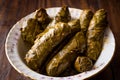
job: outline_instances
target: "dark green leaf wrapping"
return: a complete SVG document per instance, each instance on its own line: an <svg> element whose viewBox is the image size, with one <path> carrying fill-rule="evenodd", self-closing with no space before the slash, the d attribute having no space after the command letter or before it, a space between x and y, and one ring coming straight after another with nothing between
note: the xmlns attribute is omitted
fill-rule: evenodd
<svg viewBox="0 0 120 80"><path fill-rule="evenodd" d="M37 35L45 30L44 29L47 27L47 26L51 20L47 13L46 14L46 10L42 8L38 10L37 9L35 16L35 18L32 18L27 21L27 26L26 27L21 29L21 35L24 41L25 41L33 45L36 38L36 37L39 38L41 37Z"/></svg>
<svg viewBox="0 0 120 80"><path fill-rule="evenodd" d="M103 40L105 29L107 26L107 15L104 9L101 9L97 11L96 12L93 17L90 23L87 33L87 51L86 55L93 60L97 60L98 57L102 49L103 41Z"/></svg>
<svg viewBox="0 0 120 80"><path fill-rule="evenodd" d="M63 6L56 16L55 17L56 22L65 22L66 23L71 20L71 16L69 11L68 6Z"/></svg>
<svg viewBox="0 0 120 80"><path fill-rule="evenodd" d="M56 15L54 19L52 21L47 27L48 28L53 27L56 23L61 22L67 23L68 22L71 20L71 16L69 10L67 6L63 6L60 10Z"/></svg>
<svg viewBox="0 0 120 80"><path fill-rule="evenodd" d="M83 10L83 11L80 16L80 19L81 31L83 31L86 36L86 34L87 30L91 19L92 19L93 14L91 10Z"/></svg>
<svg viewBox="0 0 120 80"><path fill-rule="evenodd" d="M68 22L68 24L71 28L72 29L72 33L77 32L81 30L80 22L79 19L74 19L76 20L72 20Z"/></svg>
<svg viewBox="0 0 120 80"><path fill-rule="evenodd" d="M55 19L52 20L52 22L47 13L46 13L46 10L42 8L41 9L37 10L35 17L39 21L40 24L42 24L42 28L45 29L47 27L48 28L55 26L56 23L58 23L58 22L67 22L71 20L71 16L70 16L70 13L69 10L67 6L62 7L61 10L58 12L58 14L55 16ZM41 37L41 34L37 35L37 39L34 41L37 42L40 38ZM49 22L51 23L48 25ZM51 22L50 21L51 21ZM48 25L48 26L47 25Z"/></svg>
<svg viewBox="0 0 120 80"><path fill-rule="evenodd" d="M52 52L48 55L47 60L47 62L46 60L44 65L46 66L51 59L63 48L74 35L79 31L80 31L80 26L79 19L74 19L76 20L73 20L69 22L68 23L68 24L70 27L72 31L71 32L65 39L56 46ZM46 74L45 69L45 68L44 66L41 70L40 68L40 73Z"/></svg>
<svg viewBox="0 0 120 80"><path fill-rule="evenodd" d="M92 69L93 65L92 60L90 58L86 57L78 56L75 61L75 65L74 63L75 68L78 72L82 72L87 71Z"/></svg>
<svg viewBox="0 0 120 80"><path fill-rule="evenodd" d="M34 70L36 70L40 68L44 62L45 59L46 61L46 58L49 53L50 52L51 52L53 48L61 42L67 35L71 33L72 30L70 26L67 25L69 24L63 23L59 22L61 23L57 23L55 26L45 30L43 33L40 34L42 35L41 38L37 41L39 42L36 42L28 52L25 58L28 65L29 66Z"/></svg>
<svg viewBox="0 0 120 80"><path fill-rule="evenodd" d="M34 44L34 40L36 39L36 35L37 35L42 32L44 31L41 29L41 27L36 19L32 19L32 18L28 20L27 25L26 27L21 29L21 33L22 39L26 42L31 43L29 44Z"/></svg>
<svg viewBox="0 0 120 80"><path fill-rule="evenodd" d="M36 18L41 25L44 30L50 22L51 20L51 19L47 13L45 9L41 8L36 11L35 20Z"/></svg>
<svg viewBox="0 0 120 80"><path fill-rule="evenodd" d="M84 34L82 32L78 32L68 43L68 44L64 46L64 48L53 57L52 60L51 59L46 68L46 70L47 74L51 76L57 76L63 72L63 71L67 69L67 67L69 67L76 58L80 52L82 53L84 51L85 45L86 44L84 38L85 40Z"/></svg>

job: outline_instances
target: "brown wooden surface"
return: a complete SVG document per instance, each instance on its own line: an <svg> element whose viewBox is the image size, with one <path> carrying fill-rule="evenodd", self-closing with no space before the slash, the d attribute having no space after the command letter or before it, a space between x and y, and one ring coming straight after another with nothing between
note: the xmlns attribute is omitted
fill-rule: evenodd
<svg viewBox="0 0 120 80"><path fill-rule="evenodd" d="M108 14L108 18L109 24L115 36L116 42L116 50L115 55L112 61L108 67L103 71L99 74L94 77L93 77L89 80L120 80L120 45L120 10L120 1L118 0L0 0L0 80L26 80L28 79L21 75L16 71L14 69L9 63L6 57L5 52L4 46L7 34L12 26L19 20L23 17L27 15L32 12L41 7L45 8L52 7L56 7L64 5L69 5L67 6L81 9L92 9L90 10L95 11L98 9L103 8L107 10ZM108 54L109 56L109 53L105 53Z"/></svg>

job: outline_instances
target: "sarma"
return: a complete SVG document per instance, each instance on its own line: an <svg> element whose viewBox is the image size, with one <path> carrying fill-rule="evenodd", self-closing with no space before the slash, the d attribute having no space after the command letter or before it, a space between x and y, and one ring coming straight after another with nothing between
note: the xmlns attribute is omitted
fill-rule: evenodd
<svg viewBox="0 0 120 80"><path fill-rule="evenodd" d="M34 70L36 70L40 68L44 62L44 60L46 60L47 55L51 52L53 48L61 42L66 36L70 34L73 29L74 31L73 27L71 30L71 27L66 23L65 23L60 22L55 25L55 26L45 30L43 33L40 34L42 35L41 38L37 41L39 42L36 42L28 52L29 53L27 53L25 58L28 65L29 66Z"/></svg>
<svg viewBox="0 0 120 80"><path fill-rule="evenodd" d="M67 22L71 20L71 16L70 16L70 13L69 10L67 6L64 6L60 10L56 15L54 19L51 19L51 23L49 17L47 14L44 9L41 8L41 9L38 10L37 9L36 16L34 17L39 20L38 20L43 26L44 29L47 27L47 28L54 27L56 23L58 23L58 22ZM41 36L41 34L37 35L37 38L36 38L35 43L40 39ZM49 24L47 24L48 22ZM43 14L43 13L45 13ZM64 19L65 19L65 20ZM50 22L50 23L49 22ZM47 24L47 25L46 24Z"/></svg>
<svg viewBox="0 0 120 80"><path fill-rule="evenodd" d="M71 65L74 61L80 52L82 53L84 51L85 45L86 44L84 39L84 35L83 32L77 32L79 33L75 33L77 34L69 41L67 45L65 45L63 49L58 52L50 61L46 67L46 71L49 76L58 76L59 75Z"/></svg>
<svg viewBox="0 0 120 80"><path fill-rule="evenodd" d="M84 57L78 56L75 61L75 65L74 63L75 68L78 72L82 72L87 71L92 69L93 65L92 60L90 58L86 57Z"/></svg>
<svg viewBox="0 0 120 80"><path fill-rule="evenodd" d="M21 28L21 34L22 38L24 41L29 43L33 45L34 44L34 40L35 40L37 35L43 31L41 28L41 27L36 19L32 19L32 18L27 21L27 26L25 28Z"/></svg>
<svg viewBox="0 0 120 80"><path fill-rule="evenodd" d="M40 24L41 25L44 30L51 21L51 19L47 13L45 9L41 8L36 11L35 19L37 19Z"/></svg>
<svg viewBox="0 0 120 80"><path fill-rule="evenodd" d="M80 16L80 19L81 31L83 31L86 36L86 34L87 30L91 19L92 19L93 14L91 10L83 10L83 11Z"/></svg>
<svg viewBox="0 0 120 80"><path fill-rule="evenodd" d="M48 56L46 61L45 61L44 65L45 67L53 57L63 48L74 35L79 31L80 31L80 26L79 19L74 19L76 20L73 20L69 22L68 23L68 24L70 27L72 31L71 32L63 41L58 44ZM45 68L43 66L42 70L41 68L39 72L41 73L45 73L44 70L45 72Z"/></svg>
<svg viewBox="0 0 120 80"><path fill-rule="evenodd" d="M45 9L41 8L42 9L37 10L35 16L35 18L30 18L27 22L27 26L25 28L21 28L21 35L24 41L29 43L33 45L36 38L37 36L39 39L40 35L39 37L38 34L44 31L44 30L47 26L51 20L47 13Z"/></svg>
<svg viewBox="0 0 120 80"><path fill-rule="evenodd" d="M71 20L71 17L68 6L63 6L60 10L56 15L54 19L52 21L48 26L47 28L54 26L56 23L61 22L67 23L68 22Z"/></svg>
<svg viewBox="0 0 120 80"><path fill-rule="evenodd" d="M91 21L90 20L90 24L88 28L87 35L87 51L86 55L93 60L97 60L98 57L102 49L103 41L103 40L105 29L107 26L107 14L105 10L103 9L101 9L97 11L96 12L93 17Z"/></svg>

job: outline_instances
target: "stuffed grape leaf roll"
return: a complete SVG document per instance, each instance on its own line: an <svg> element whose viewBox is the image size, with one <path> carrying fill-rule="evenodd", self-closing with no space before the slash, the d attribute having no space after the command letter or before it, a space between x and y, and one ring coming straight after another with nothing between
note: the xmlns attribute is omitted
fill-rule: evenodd
<svg viewBox="0 0 120 80"><path fill-rule="evenodd" d="M58 22L60 23L58 23L53 27L47 29L42 33L40 34L42 35L40 39L39 38L38 42L36 42L28 52L29 53L27 53L25 58L28 65L29 66L34 70L36 70L40 68L44 62L44 60L46 60L47 55L51 52L53 48L61 42L66 36L70 34L73 28L71 30L71 27L66 23Z"/></svg>
<svg viewBox="0 0 120 80"><path fill-rule="evenodd" d="M32 46L34 44L34 40L35 40L37 35L42 32L43 32L43 30L36 19L32 19L32 18L27 21L27 26L25 28L21 28L21 33L22 39L26 42L31 44Z"/></svg>
<svg viewBox="0 0 120 80"><path fill-rule="evenodd" d="M34 40L35 40L37 35L42 32L44 31L44 30L47 26L51 20L47 13L45 9L41 8L42 9L37 10L35 16L35 18L30 18L27 22L27 26L25 28L21 28L21 34L22 38L24 41L29 43L33 45L34 44Z"/></svg>
<svg viewBox="0 0 120 80"><path fill-rule="evenodd" d="M96 12L93 17L91 21L90 20L90 24L88 28L87 35L87 51L86 55L93 60L97 60L98 57L102 49L103 41L103 40L105 29L107 26L107 14L105 10L103 9L101 9L97 11Z"/></svg>
<svg viewBox="0 0 120 80"><path fill-rule="evenodd" d="M68 22L71 20L71 14L70 14L68 6L63 6L60 10L56 15L52 21L48 26L47 28L48 28L55 25L56 23L61 22L67 23Z"/></svg>
<svg viewBox="0 0 120 80"><path fill-rule="evenodd" d="M77 33L76 34L67 44L67 45L64 46L62 50L61 50L51 59L46 68L46 71L49 76L58 76L59 75L71 65L74 61L80 52L82 53L84 51L85 45L86 44L84 38L85 40L83 32L79 32Z"/></svg>
<svg viewBox="0 0 120 80"><path fill-rule="evenodd" d="M93 14L91 10L83 10L83 11L80 16L80 20L81 30L81 32L82 30L86 37L86 33L88 29L89 24L92 18Z"/></svg>
<svg viewBox="0 0 120 80"><path fill-rule="evenodd" d="M93 63L91 59L87 57L79 56L78 56L75 61L75 65L74 63L75 68L78 72L82 72L87 71L92 69L93 65Z"/></svg>
<svg viewBox="0 0 120 80"><path fill-rule="evenodd" d="M51 19L47 13L45 9L41 8L36 11L35 20L36 18L38 22L39 22L43 29L46 29L47 25L51 22Z"/></svg>
<svg viewBox="0 0 120 80"><path fill-rule="evenodd" d="M46 23L45 22L49 23L47 26L47 28L54 27L56 23L58 23L58 22L64 22L66 23L71 20L71 17L68 6L63 6L53 19L51 19L51 22L49 23L50 20L49 20L49 17L47 17L48 16L47 13L46 14L42 14L42 12L44 12L44 10L41 10L42 11L36 14L36 17L38 19L39 22L43 24L43 27L44 29L46 28ZM36 39L35 42L37 42L40 38L41 37L41 34L37 35L37 38ZM38 16L39 15L41 14L42 17ZM45 15L47 16L44 18ZM44 20L44 19L46 19ZM47 20L45 21L45 20ZM39 18L40 17L40 18ZM45 27L44 27L45 26Z"/></svg>

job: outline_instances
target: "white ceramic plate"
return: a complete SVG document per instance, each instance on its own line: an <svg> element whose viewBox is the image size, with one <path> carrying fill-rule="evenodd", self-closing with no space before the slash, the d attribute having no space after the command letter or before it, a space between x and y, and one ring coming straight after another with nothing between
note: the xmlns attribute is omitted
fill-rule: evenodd
<svg viewBox="0 0 120 80"><path fill-rule="evenodd" d="M12 66L20 73L26 76L32 78L30 79L41 80L80 80L85 79L91 77L99 72L108 65L108 64L111 60L114 54L115 48L115 40L113 34L110 29L109 26L106 30L106 32L104 38L104 42L103 49L98 59L95 64L93 69L89 71L78 74L73 76L63 77L51 77L43 75L40 74L34 71L27 67L25 63L24 62L24 57L27 50L27 47L26 49L25 45L20 36L21 34L20 29L21 27L25 27L26 25L26 21L30 18L32 18L35 14L35 12L34 12L29 15L23 18L14 25L8 34L5 45L5 49L7 57ZM82 10L71 8L69 8L72 18L77 18L75 19L79 18L80 14L81 14ZM47 12L50 16L50 17L54 17L60 9L60 8L56 7L58 8L49 8L48 7Z"/></svg>

